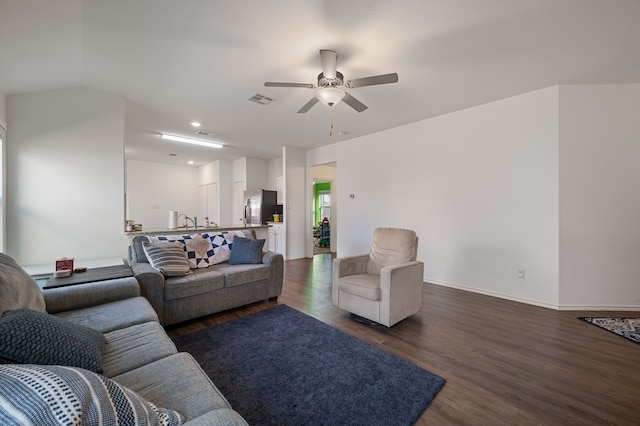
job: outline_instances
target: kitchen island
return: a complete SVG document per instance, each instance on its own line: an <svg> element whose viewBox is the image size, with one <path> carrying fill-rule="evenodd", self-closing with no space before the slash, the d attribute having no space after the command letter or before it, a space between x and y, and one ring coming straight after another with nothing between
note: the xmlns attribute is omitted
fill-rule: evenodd
<svg viewBox="0 0 640 426"><path fill-rule="evenodd" d="M199 226L195 228L193 227L180 227L176 229L160 228L155 228L143 229L139 231L125 231L124 235L131 239L138 235L176 235L200 233L210 233L226 231L243 230L251 229L255 230L256 238L263 239L267 239L267 233L268 225L256 225L251 224L247 225L239 225L223 226L209 227Z"/></svg>

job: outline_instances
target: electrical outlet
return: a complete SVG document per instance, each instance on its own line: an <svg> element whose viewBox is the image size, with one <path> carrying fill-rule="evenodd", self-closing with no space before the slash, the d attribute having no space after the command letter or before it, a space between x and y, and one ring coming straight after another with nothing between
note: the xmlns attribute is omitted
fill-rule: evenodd
<svg viewBox="0 0 640 426"><path fill-rule="evenodd" d="M517 277L523 279L525 278L525 270L523 269L519 269L517 272Z"/></svg>

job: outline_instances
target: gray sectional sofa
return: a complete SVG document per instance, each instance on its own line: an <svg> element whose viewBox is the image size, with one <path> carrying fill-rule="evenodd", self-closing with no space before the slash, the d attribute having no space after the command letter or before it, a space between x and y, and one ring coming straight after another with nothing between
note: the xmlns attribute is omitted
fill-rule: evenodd
<svg viewBox="0 0 640 426"><path fill-rule="evenodd" d="M210 233L169 236L136 236L131 240L128 251L129 264L140 285L142 295L148 299L158 315L162 325L166 326L192 319L257 302L278 297L282 293L284 262L281 254L270 252L261 253L257 263L230 264L232 259L219 260L220 252L196 253L196 248L190 255L192 268L187 275L166 276L151 265L143 247L145 243L180 241L188 244L197 239L217 248L223 248L228 242L233 253L233 235L255 240L255 230L243 230L217 234Z"/></svg>
<svg viewBox="0 0 640 426"><path fill-rule="evenodd" d="M246 425L244 419L232 409L225 398L189 354L178 352L160 324L156 313L149 302L142 296L136 278L124 278L78 285L41 291L36 282L10 257L0 252L0 379L0 397L5 403L0 409L0 424L19 424L23 422L8 415L6 408L16 396L20 387L44 374L46 378L55 377L60 380L70 374L93 375L112 384L103 388L111 391L122 386L158 408L179 413L187 425ZM86 331L84 335L98 334L98 340L104 339L100 371L92 372L76 367L87 359L68 350L69 346L58 342L58 334L50 332L49 323ZM27 386L25 392L34 393L30 397L18 400L18 410L35 424L49 423L37 414L37 392ZM88 411L82 415L95 415L97 409L104 410L104 416L118 404L103 403L100 398L88 397L82 407ZM23 357L39 360L42 352L53 350L52 357L61 356L61 365L29 365L53 363L24 362ZM47 338L39 343L33 341L43 323L47 324L44 331ZM74 382L86 387L89 379ZM10 316L23 315L12 322ZM26 336L22 345L15 342ZM33 320L34 315L38 320L30 324L25 323ZM98 391L94 389L90 393L98 396ZM17 339L8 338L14 332ZM71 392L80 395L80 389ZM66 415L61 411L54 415ZM147 413L140 410L139 415Z"/></svg>

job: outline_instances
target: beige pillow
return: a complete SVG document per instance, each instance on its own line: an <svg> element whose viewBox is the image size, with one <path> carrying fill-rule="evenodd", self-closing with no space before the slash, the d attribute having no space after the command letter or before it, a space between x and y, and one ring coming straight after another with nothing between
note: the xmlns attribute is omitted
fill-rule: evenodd
<svg viewBox="0 0 640 426"><path fill-rule="evenodd" d="M30 309L44 313L46 313L46 307L42 292L35 280L11 257L3 253L0 253L0 317L5 311L19 309Z"/></svg>
<svg viewBox="0 0 640 426"><path fill-rule="evenodd" d="M386 266L390 266L416 260L417 250L417 240L415 232L410 230L395 228L377 228L374 232L374 237L367 267L367 273L372 274L379 275L382 268Z"/></svg>

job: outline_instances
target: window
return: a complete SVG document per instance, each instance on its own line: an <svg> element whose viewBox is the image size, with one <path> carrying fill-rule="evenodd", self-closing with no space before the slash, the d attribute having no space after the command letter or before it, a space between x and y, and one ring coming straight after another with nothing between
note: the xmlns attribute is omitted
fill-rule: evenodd
<svg viewBox="0 0 640 426"><path fill-rule="evenodd" d="M327 218L331 221L331 196L330 191L319 191L319 207L321 219Z"/></svg>

